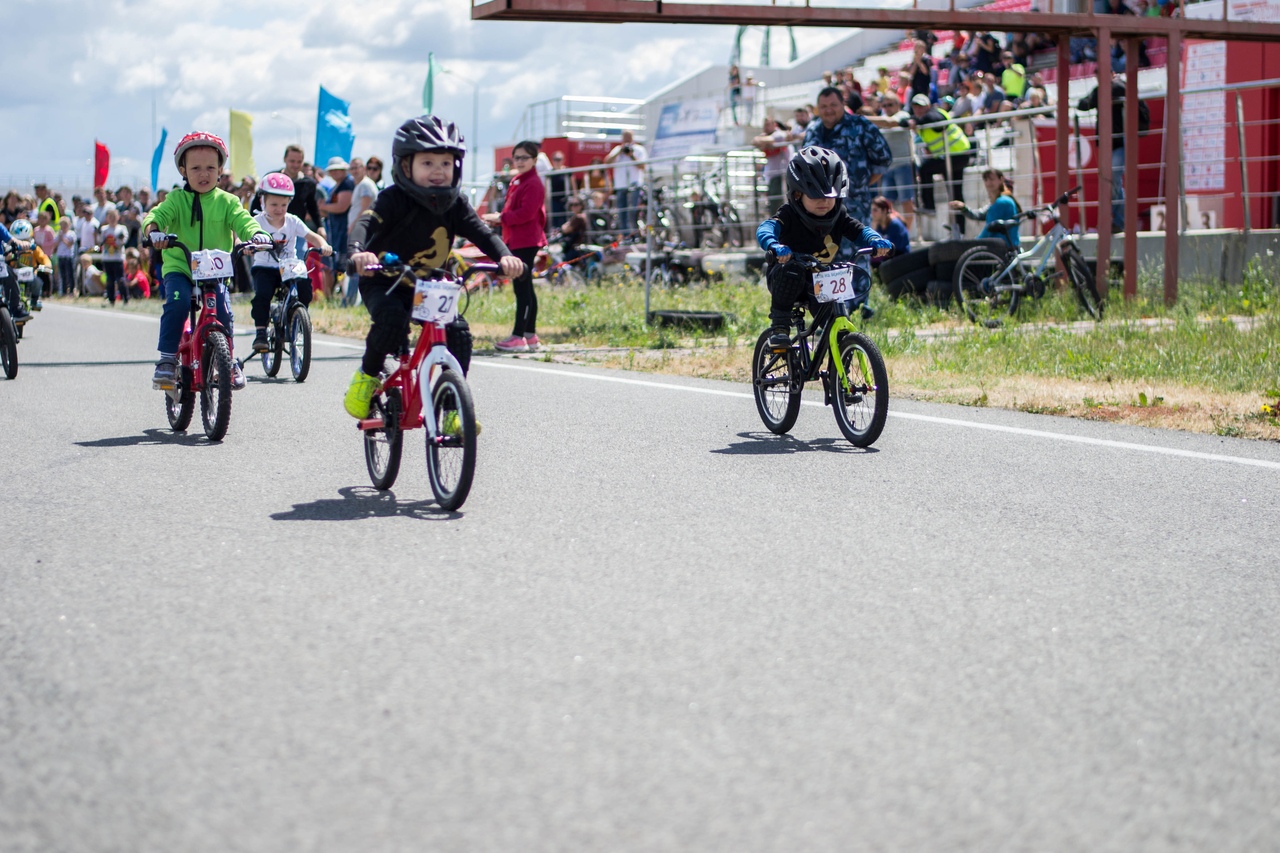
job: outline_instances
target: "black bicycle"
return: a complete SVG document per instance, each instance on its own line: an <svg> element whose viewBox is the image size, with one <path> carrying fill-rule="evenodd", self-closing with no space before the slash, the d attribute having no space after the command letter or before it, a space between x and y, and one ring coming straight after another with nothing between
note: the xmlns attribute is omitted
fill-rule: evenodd
<svg viewBox="0 0 1280 853"><path fill-rule="evenodd" d="M281 280L273 297L267 333L268 349L261 353L262 368L268 377L277 377L287 351L291 373L296 383L304 382L309 374L312 348L312 325L307 307L299 299L297 289L298 282L307 279L305 260L287 259L281 261ZM307 250L306 257L321 251L313 247Z"/></svg>
<svg viewBox="0 0 1280 853"><path fill-rule="evenodd" d="M878 439L886 422L889 394L886 365L876 345L850 321L851 310L862 307L871 284L868 272L853 263L824 264L812 256L796 253L788 263L798 264L810 274L815 304L812 324L806 327L805 301L794 305L790 325L795 331L785 348L770 345L771 330L761 333L753 355L753 389L757 409L764 424L773 434L786 434L798 418L804 383L821 379L824 391L824 404L832 406L838 426L844 436L857 447L868 447ZM857 254L870 254L874 249L866 248Z"/></svg>

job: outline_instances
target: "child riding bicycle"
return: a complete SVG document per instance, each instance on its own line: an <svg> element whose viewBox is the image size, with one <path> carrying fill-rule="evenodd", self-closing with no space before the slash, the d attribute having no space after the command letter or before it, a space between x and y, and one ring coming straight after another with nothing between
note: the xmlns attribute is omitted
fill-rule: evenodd
<svg viewBox="0 0 1280 853"><path fill-rule="evenodd" d="M237 197L216 187L222 168L229 155L225 144L217 135L193 131L182 138L175 149L174 160L185 181L183 189L170 191L166 198L149 212L142 222L143 233L162 257L163 291L165 302L161 318L158 348L160 355L152 381L153 388L165 391L175 389L178 351L184 324L190 308L193 285L188 259L180 249L170 247L166 235L173 234L192 251L211 249L229 251L234 248L234 235L260 245L271 245L271 236L252 217ZM225 287L218 288L217 319L226 327L230 346L233 323L229 295ZM232 387L237 390L244 387L245 381L240 365L233 358Z"/></svg>
<svg viewBox="0 0 1280 853"><path fill-rule="evenodd" d="M256 331L253 347L253 352L266 352L269 347L267 332L271 301L283 280L296 280L298 300L304 306L310 306L313 293L310 279L305 273L288 279L283 279L281 270L297 265L296 248L298 239L304 239L308 245L318 247L326 258L333 253L333 249L325 239L308 228L299 217L287 211L295 193L293 181L283 173L275 172L264 176L259 187L263 208L255 217L255 221L270 234L273 241L279 248L276 254L260 253L255 255L251 269L254 291L251 311Z"/></svg>
<svg viewBox="0 0 1280 853"><path fill-rule="evenodd" d="M500 265L503 275L516 276L524 270L524 265L480 219L459 189L466 146L456 126L430 114L408 120L397 130L392 147L392 175L394 183L379 194L372 208L360 215L350 234L351 263L357 276L363 276L367 266L378 263L378 253L394 253L420 275L445 266L456 233L468 238ZM366 418L387 356L401 350L409 331L414 289L398 284L388 293L387 281L360 280L360 295L373 320L361 366L353 376L344 400L345 410L356 419ZM466 372L471 357L471 335L466 321L460 317L446 327L448 348Z"/></svg>
<svg viewBox="0 0 1280 853"><path fill-rule="evenodd" d="M848 187L847 167L832 150L811 146L796 153L788 164L786 180L790 196L772 217L760 224L756 235L758 244L775 259L767 264L766 277L771 296L770 318L772 325L769 346L786 347L790 342L789 325L793 306L807 296L811 310L816 308L810 273L799 265L790 263L794 252L810 255L822 263L832 263L839 252L842 238L850 240L857 248L873 247L877 257L888 254L894 247L874 230L849 216L844 207L844 200Z"/></svg>
<svg viewBox="0 0 1280 853"><path fill-rule="evenodd" d="M10 228L11 238L16 242L12 250L11 262L14 269L30 268L37 271L31 283L28 295L31 310L38 311L42 310L42 296L47 287L51 292L52 261L34 241L34 230L27 219L16 219Z"/></svg>
<svg viewBox="0 0 1280 853"><path fill-rule="evenodd" d="M12 319L16 321L27 319L31 315L23 309L21 301L19 284L13 272L7 268L7 264L0 264L0 286L3 290L3 300L10 312ZM25 251L33 247L34 243L30 241L17 239L0 221L0 249L7 251Z"/></svg>

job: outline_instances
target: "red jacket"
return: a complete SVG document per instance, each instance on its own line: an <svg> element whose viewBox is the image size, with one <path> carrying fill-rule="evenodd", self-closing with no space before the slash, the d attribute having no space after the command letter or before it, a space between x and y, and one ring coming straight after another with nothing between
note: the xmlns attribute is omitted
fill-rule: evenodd
<svg viewBox="0 0 1280 853"><path fill-rule="evenodd" d="M503 242L511 249L546 246L546 234L545 187L535 168L513 178L509 186L501 217Z"/></svg>

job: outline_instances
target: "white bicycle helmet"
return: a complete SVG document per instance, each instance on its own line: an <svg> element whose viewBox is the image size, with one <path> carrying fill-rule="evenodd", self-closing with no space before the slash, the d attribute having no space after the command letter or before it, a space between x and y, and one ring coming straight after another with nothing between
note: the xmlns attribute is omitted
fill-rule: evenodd
<svg viewBox="0 0 1280 853"><path fill-rule="evenodd" d="M31 223L25 219L16 219L8 229L11 235L14 240L26 242L33 240L33 229Z"/></svg>

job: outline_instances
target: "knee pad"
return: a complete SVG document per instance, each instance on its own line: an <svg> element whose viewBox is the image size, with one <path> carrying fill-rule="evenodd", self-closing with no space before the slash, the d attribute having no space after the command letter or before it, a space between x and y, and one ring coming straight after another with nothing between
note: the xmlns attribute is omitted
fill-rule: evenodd
<svg viewBox="0 0 1280 853"><path fill-rule="evenodd" d="M449 351L458 361L465 377L468 371L473 348L473 338L465 318L459 317L452 322L446 325L446 345Z"/></svg>

